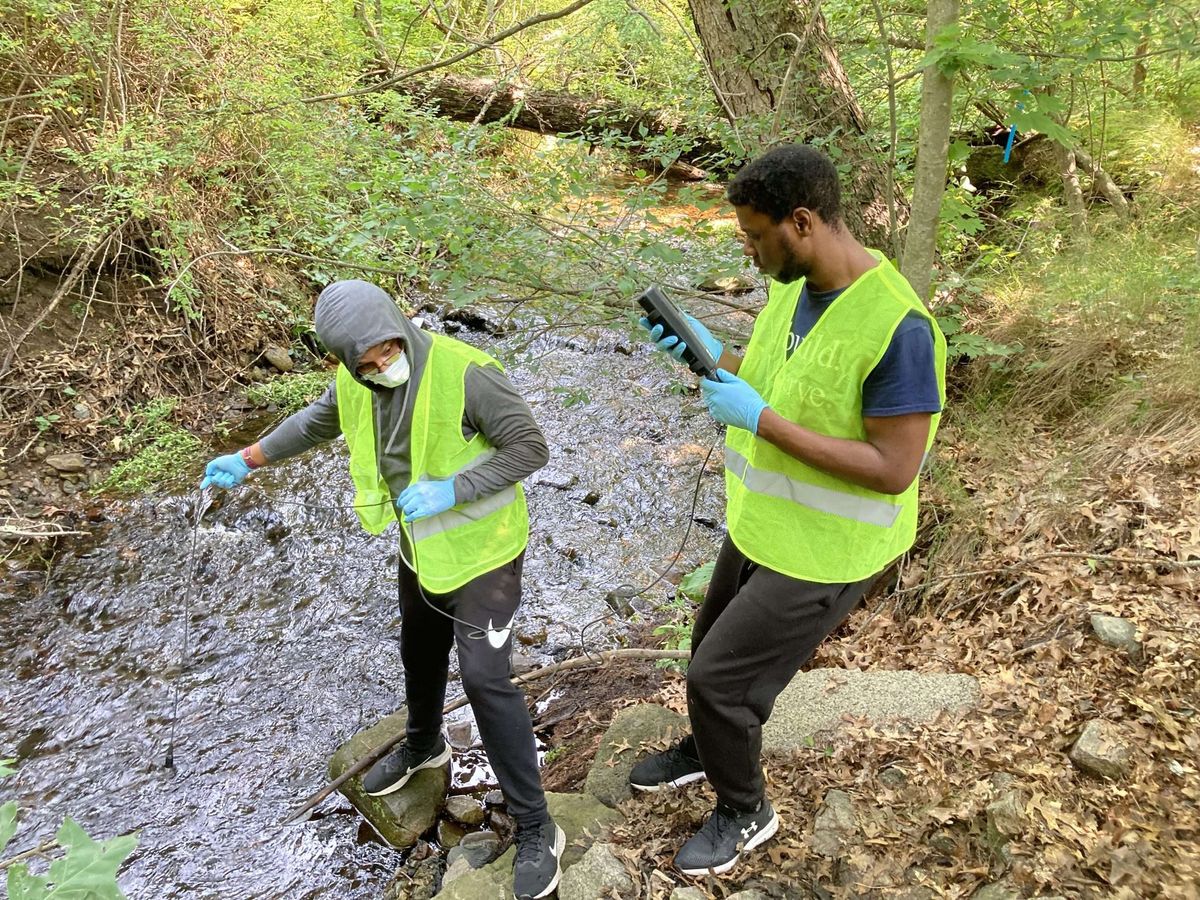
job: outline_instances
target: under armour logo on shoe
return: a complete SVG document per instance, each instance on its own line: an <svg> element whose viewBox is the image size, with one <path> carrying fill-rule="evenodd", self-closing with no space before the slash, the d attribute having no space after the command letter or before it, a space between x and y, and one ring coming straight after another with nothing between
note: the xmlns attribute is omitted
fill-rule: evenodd
<svg viewBox="0 0 1200 900"><path fill-rule="evenodd" d="M753 833L757 831L759 826L757 822L752 822L748 827L740 829L743 839L744 840L748 840Z"/></svg>

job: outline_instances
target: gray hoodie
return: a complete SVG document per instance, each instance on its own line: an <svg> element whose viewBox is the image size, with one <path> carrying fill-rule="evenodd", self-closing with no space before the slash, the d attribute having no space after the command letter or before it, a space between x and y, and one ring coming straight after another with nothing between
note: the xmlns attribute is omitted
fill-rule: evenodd
<svg viewBox="0 0 1200 900"><path fill-rule="evenodd" d="M433 339L410 322L385 292L366 281L348 280L329 284L317 299L315 329L322 342L357 379L374 393L377 460L395 499L411 481L410 440L412 406ZM546 442L527 405L503 373L494 366L470 366L465 378L465 408L462 423L464 439L481 433L497 451L485 462L458 475L455 482L456 503L470 502L509 487L545 465L549 457ZM269 462L278 462L340 435L335 382L331 384L319 399L286 419L261 441L260 447ZM356 369L366 349L394 337L403 342L412 373L406 384L390 390L359 378Z"/></svg>

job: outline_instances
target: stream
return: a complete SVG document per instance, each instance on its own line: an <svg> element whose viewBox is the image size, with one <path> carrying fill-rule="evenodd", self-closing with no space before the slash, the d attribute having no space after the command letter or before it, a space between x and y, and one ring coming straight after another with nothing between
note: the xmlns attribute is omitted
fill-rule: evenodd
<svg viewBox="0 0 1200 900"><path fill-rule="evenodd" d="M7 585L0 594L0 757L15 757L18 773L0 782L0 801L17 800L20 826L6 857L50 839L67 815L98 839L138 830L141 841L118 879L130 898L374 898L380 896L400 859L399 853L360 837L360 819L337 793L320 805L321 817L283 828L277 824L324 782L327 760L340 743L403 703L396 596L394 531L373 539L359 528L352 511L298 505L349 505L353 498L341 440L254 475L203 517L198 531L186 666L180 667L196 492L113 503L92 536L66 545L44 590ZM700 464L720 433L689 386L695 379L626 331L599 327L544 335L515 355L518 337L499 338L481 331L459 331L456 336L510 359L507 371L532 408L550 443L551 462L526 482L532 526L516 632L539 641L516 649L542 664L578 653L580 627L608 611L603 596L623 581L643 586L671 559L683 538ZM702 479L694 524L678 569L686 572L714 555L724 527L719 447ZM588 629L585 639L593 650L616 646L620 621ZM179 693L173 769L164 768L175 688ZM633 605L647 611L669 594L662 583ZM460 694L453 668L449 699Z"/></svg>

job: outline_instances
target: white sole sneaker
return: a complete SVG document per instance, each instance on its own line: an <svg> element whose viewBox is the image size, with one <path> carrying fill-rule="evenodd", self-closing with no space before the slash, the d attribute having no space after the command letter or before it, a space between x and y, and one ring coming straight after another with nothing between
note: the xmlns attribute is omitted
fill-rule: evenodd
<svg viewBox="0 0 1200 900"><path fill-rule="evenodd" d="M406 775L395 783L382 790L375 792L366 792L368 796L378 797L391 794L402 789L416 772L425 769L437 768L449 762L452 753L450 745L446 742L442 753L425 761L409 771Z"/></svg>
<svg viewBox="0 0 1200 900"><path fill-rule="evenodd" d="M682 776L674 780L651 785L643 785L630 782L630 786L635 790L643 792L655 792L668 789L677 789L694 782L707 779L706 773L702 771Z"/></svg>
<svg viewBox="0 0 1200 900"><path fill-rule="evenodd" d="M718 875L726 873L736 865L740 858L741 854L757 847L775 835L779 827L779 816L773 809L771 818L761 830L743 844L740 851L733 858L719 866L693 869L679 868L680 872L686 875L695 876L710 874Z"/></svg>
<svg viewBox="0 0 1200 900"><path fill-rule="evenodd" d="M534 896L534 900L541 900L555 891L561 879L562 874L561 863L562 855L565 849L566 841L565 833L561 827L555 824L556 833L554 846L552 852L556 860L556 872L548 886L541 892Z"/></svg>

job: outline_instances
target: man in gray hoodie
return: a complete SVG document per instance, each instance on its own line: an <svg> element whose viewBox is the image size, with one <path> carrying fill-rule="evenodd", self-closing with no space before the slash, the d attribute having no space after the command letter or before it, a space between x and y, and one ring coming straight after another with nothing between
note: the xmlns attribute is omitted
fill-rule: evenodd
<svg viewBox="0 0 1200 900"><path fill-rule="evenodd" d="M316 402L288 418L258 443L209 462L202 486L234 487L255 468L284 460L341 435L347 439L358 517L367 530L378 534L394 520L399 521L401 644L408 710L406 741L361 777L366 793L377 796L399 790L416 771L447 764L451 753L441 729L451 645L457 644L461 675L486 751L517 824L514 892L518 898L544 898L557 887L565 835L549 816L541 785L531 721L522 692L510 682L511 626L520 599L522 562L528 537L528 516L520 482L548 461L547 444L529 409L493 358L459 341L417 329L380 288L359 280L330 284L318 298L314 322L318 336L340 362L336 379Z"/></svg>

